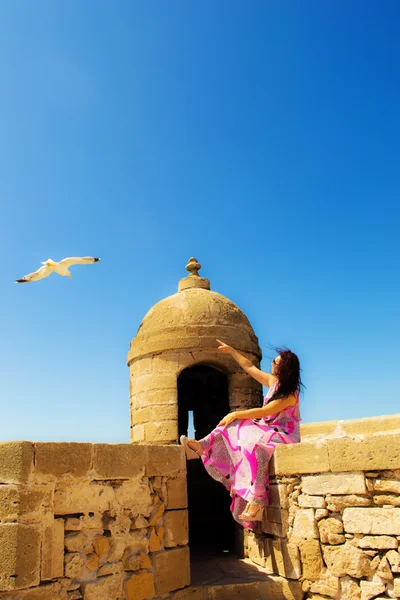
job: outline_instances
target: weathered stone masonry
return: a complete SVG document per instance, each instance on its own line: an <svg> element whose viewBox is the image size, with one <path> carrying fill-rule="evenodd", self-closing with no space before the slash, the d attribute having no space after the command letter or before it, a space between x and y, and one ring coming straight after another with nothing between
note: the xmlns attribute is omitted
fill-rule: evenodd
<svg viewBox="0 0 400 600"><path fill-rule="evenodd" d="M271 504L266 513L263 535L246 534L244 547L246 555L270 574L266 580L240 586L191 588L187 521L186 464L182 448L174 445L151 445L11 442L0 444L0 600L142 600L154 598L165 600L222 600L239 597L257 600L326 600L330 598L346 600L400 598L400 417L381 419L381 433L367 432L376 426L376 419L339 423L342 437L336 437L339 424L321 425L330 435L322 435L316 424L303 425L303 442L290 446L278 446L271 467Z"/></svg>
<svg viewBox="0 0 400 600"><path fill-rule="evenodd" d="M290 581L298 583L299 587L292 587L293 598L316 600L338 599L343 600L368 600L372 598L400 598L400 417L391 417L337 423L303 426L303 436L308 433L310 437L298 445L277 447L272 467L274 473L271 482L271 506L267 509L263 535L246 534L246 555L270 573L278 574ZM341 437L320 434L325 430L338 431L340 425ZM377 420L383 433L375 433Z"/></svg>
<svg viewBox="0 0 400 600"><path fill-rule="evenodd" d="M72 443L47 443L11 442L0 444L0 599L37 600L95 600L140 599L158 597L188 585L190 576L189 561L185 461L182 449L178 447L119 445Z"/></svg>

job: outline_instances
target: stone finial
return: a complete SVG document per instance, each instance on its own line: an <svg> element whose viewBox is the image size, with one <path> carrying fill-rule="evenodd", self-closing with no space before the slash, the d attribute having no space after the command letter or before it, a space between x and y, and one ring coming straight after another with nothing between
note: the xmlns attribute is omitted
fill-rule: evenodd
<svg viewBox="0 0 400 600"><path fill-rule="evenodd" d="M199 276L198 272L201 268L201 266L197 259L193 257L191 257L188 262L185 268L190 274L190 276Z"/></svg>
<svg viewBox="0 0 400 600"><path fill-rule="evenodd" d="M179 292L192 288L200 288L210 290L210 284L209 280L200 276L199 273L201 266L195 257L191 257L188 262L185 269L189 272L188 276L180 280L178 288Z"/></svg>

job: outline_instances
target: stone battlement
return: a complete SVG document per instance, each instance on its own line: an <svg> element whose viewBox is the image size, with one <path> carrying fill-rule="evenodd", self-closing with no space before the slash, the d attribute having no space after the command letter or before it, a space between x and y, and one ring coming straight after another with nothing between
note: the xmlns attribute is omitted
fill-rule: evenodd
<svg viewBox="0 0 400 600"><path fill-rule="evenodd" d="M52 443L11 442L0 444L0 599L60 600L84 598L89 600L125 598L129 599L150 598L187 586L190 582L187 515L186 466L182 448L175 446L138 446L126 444Z"/></svg>
<svg viewBox="0 0 400 600"><path fill-rule="evenodd" d="M172 599L225 598L223 589L209 588L209 592L190 588L190 570L185 456L182 447L171 445L7 442L0 445L0 599L43 600L144 600L148 598ZM259 598L320 600L325 598L358 599L400 597L400 435L396 429L400 416L393 416L382 433L369 433L373 419L341 423L342 430L332 425L329 435L323 436L320 424L305 425L313 434L299 444L277 447L271 466L270 505L266 512L262 534L245 533L244 554L270 574L270 580L248 588L259 590ZM350 428L357 433L345 435Z"/></svg>

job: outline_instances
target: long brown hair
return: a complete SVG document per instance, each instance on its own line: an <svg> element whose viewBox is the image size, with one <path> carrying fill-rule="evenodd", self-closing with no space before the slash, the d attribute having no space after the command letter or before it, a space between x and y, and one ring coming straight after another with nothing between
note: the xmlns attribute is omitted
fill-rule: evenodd
<svg viewBox="0 0 400 600"><path fill-rule="evenodd" d="M271 399L275 400L284 398L302 390L304 386L301 380L300 369L300 363L297 355L288 349L282 348L277 348L276 351L282 359L276 364L276 376L278 379L278 385Z"/></svg>

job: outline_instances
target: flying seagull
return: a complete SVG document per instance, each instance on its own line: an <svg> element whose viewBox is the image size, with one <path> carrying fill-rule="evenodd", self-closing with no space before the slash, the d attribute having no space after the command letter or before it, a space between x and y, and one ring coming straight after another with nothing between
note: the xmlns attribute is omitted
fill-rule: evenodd
<svg viewBox="0 0 400 600"><path fill-rule="evenodd" d="M16 280L16 283L24 283L37 281L49 276L54 272L62 276L66 276L72 278L69 267L76 264L91 264L100 261L100 258L86 257L69 257L57 262L50 259L40 264L44 265L36 271L27 275L20 279Z"/></svg>

